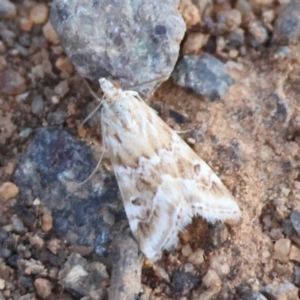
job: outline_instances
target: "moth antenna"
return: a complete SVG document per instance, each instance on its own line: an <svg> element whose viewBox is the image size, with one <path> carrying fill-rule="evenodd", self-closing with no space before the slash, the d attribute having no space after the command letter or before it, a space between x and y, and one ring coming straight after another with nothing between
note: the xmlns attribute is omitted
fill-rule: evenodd
<svg viewBox="0 0 300 300"><path fill-rule="evenodd" d="M143 85L149 83L156 81L165 80L169 79L168 78L164 76L162 77L161 77L149 80L141 83L135 84L131 86L125 86L124 89L131 88Z"/></svg>
<svg viewBox="0 0 300 300"><path fill-rule="evenodd" d="M92 96L96 99L99 103L93 111L78 125L79 128L83 126L88 120L88 119L92 117L92 116L101 106L102 102L104 98L103 97L100 99L97 94L93 91L87 81L82 77L83 82L84 82Z"/></svg>
<svg viewBox="0 0 300 300"><path fill-rule="evenodd" d="M101 98L101 101L91 113L78 125L79 127L84 125L88 120L88 119L92 117L95 112L101 107L102 103L103 98L102 100Z"/></svg>
<svg viewBox="0 0 300 300"><path fill-rule="evenodd" d="M96 166L90 175L83 181L77 184L82 185L84 184L92 178L97 171L97 170L99 167L103 158L105 151L105 149L103 149L103 150Z"/></svg>
<svg viewBox="0 0 300 300"><path fill-rule="evenodd" d="M92 95L97 101L102 102L103 98L100 99L98 95L94 92L87 81L82 77L81 77L82 79L89 91Z"/></svg>

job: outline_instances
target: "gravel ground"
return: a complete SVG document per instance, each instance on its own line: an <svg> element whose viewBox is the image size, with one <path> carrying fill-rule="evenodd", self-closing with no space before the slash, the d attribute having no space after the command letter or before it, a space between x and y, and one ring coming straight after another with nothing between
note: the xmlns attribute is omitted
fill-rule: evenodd
<svg viewBox="0 0 300 300"><path fill-rule="evenodd" d="M199 8L211 1L181 1L181 8L188 30L181 47L181 55L209 53L223 62L234 81L223 99L211 102L182 87L177 86L172 79L164 83L147 101L174 130L192 129L182 136L220 177L235 197L243 213L243 218L239 225L209 224L197 217L180 235L180 242L174 250L166 254L156 263L144 259L142 266L139 299L269 299L289 300L299 299L300 273L300 121L299 107L300 6L298 1L279 0L217 1L199 12ZM116 261L109 256L120 246L115 242L102 252L88 241L96 239L90 227L83 233L78 228L69 231L67 236L60 236L54 228L61 199L51 206L46 200L53 190L41 187L39 197L29 196L27 188L25 202L23 185L17 184L15 172L22 158L37 145L35 139L41 128L55 130L76 145L81 143L97 158L101 152L101 132L97 113L83 128L80 124L97 103L67 57L49 21L50 1L4 1L0 3L0 245L0 299L109 299L116 299L108 288L117 280L114 274L124 272L115 266ZM95 207L115 236L123 228L116 220L125 220L121 210ZM121 203L109 160L104 158L105 178L110 178L109 199L117 199L115 206L120 207ZM133 252L131 260L132 269L142 263ZM64 161L70 153L65 151L58 158ZM80 244L80 234L86 239Z"/></svg>

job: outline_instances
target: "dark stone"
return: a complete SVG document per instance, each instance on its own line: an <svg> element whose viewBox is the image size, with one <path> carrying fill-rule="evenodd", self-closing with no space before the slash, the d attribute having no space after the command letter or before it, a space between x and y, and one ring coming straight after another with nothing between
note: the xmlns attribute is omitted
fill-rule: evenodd
<svg viewBox="0 0 300 300"><path fill-rule="evenodd" d="M196 275L191 273L186 273L182 271L178 270L172 274L171 280L171 284L172 292L180 296L189 294L191 290L198 286L201 282L199 276Z"/></svg>
<svg viewBox="0 0 300 300"><path fill-rule="evenodd" d="M299 41L300 33L300 0L291 0L288 4L284 6L280 9L279 14L275 22L273 34L273 42L280 45L285 45L294 44Z"/></svg>
<svg viewBox="0 0 300 300"><path fill-rule="evenodd" d="M214 224L210 224L208 225L209 231L206 243L205 244L205 250L207 251L211 251L215 249L218 249L227 241L229 233L227 228L224 224L219 222L219 223Z"/></svg>
<svg viewBox="0 0 300 300"><path fill-rule="evenodd" d="M290 216L290 219L292 223L294 229L297 231L298 235L300 235L300 212L299 212L295 210L293 210Z"/></svg>
<svg viewBox="0 0 300 300"><path fill-rule="evenodd" d="M115 178L113 172L103 171L98 171L85 184L79 184L90 176L97 164L97 159L93 155L92 148L85 143L74 138L67 131L45 128L38 132L31 145L17 166L14 176L14 181L20 189L20 203L16 207L23 213L18 215L27 226L34 223L28 215L24 219L24 211L19 208L25 206L30 208L34 199L39 198L42 205L49 208L53 217L53 224L52 233L59 237L66 239L70 244L96 248L99 255L109 254L108 248L113 237L119 232L121 227L128 226L128 223ZM112 226L103 221L102 211L108 211L115 216L115 222ZM52 264L56 265L61 259L53 258Z"/></svg>
<svg viewBox="0 0 300 300"><path fill-rule="evenodd" d="M22 221L25 225L27 227L31 229L32 230L35 228L37 221L36 217L27 209L22 205L20 203L16 203L14 206L14 210L17 215Z"/></svg>
<svg viewBox="0 0 300 300"><path fill-rule="evenodd" d="M185 55L179 63L174 71L172 76L177 84L184 87L189 88L194 92L202 96L211 101L214 101L224 97L227 93L228 87L234 83L234 80L226 73L226 69L223 63L217 59L210 55L206 54L201 57L199 56L193 56Z"/></svg>
<svg viewBox="0 0 300 300"><path fill-rule="evenodd" d="M169 112L169 116L174 119L176 123L181 124L187 123L190 122L190 119L176 111L172 109L170 109Z"/></svg>

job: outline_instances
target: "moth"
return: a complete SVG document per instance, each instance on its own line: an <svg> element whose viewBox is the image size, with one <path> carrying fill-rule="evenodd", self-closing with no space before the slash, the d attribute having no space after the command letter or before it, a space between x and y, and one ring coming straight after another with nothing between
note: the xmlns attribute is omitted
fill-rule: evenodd
<svg viewBox="0 0 300 300"><path fill-rule="evenodd" d="M109 154L125 208L131 230L141 250L147 258L155 261L160 258L164 249L169 250L178 242L178 233L191 222L193 216L199 215L210 222L221 221L230 219L237 220L242 216L238 205L231 194L218 177L204 161L181 139L179 135L166 124L139 96L136 91L124 91L116 87L106 79L102 78L98 81L105 95L102 101L101 122L104 149Z"/></svg>

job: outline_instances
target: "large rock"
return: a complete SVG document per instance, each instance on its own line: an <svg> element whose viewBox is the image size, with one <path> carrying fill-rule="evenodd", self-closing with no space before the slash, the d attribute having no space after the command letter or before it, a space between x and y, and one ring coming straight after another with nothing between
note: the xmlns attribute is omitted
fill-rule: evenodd
<svg viewBox="0 0 300 300"><path fill-rule="evenodd" d="M185 24L178 10L179 1L169 0L165 1L155 0L119 0L113 1L109 0L87 1L82 0L64 1L58 0L53 3L51 14L51 22L56 30L70 59L82 75L96 82L101 77L119 80L120 86L127 87L153 80L150 82L130 89L135 89L145 95L149 95L159 83L169 77L178 58L179 46L185 32Z"/></svg>

